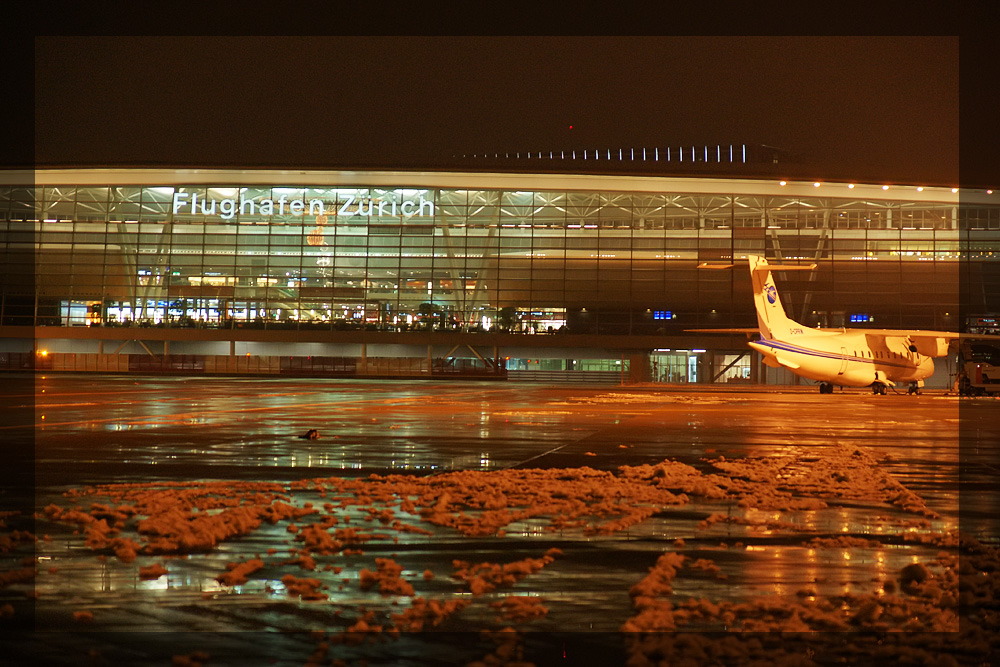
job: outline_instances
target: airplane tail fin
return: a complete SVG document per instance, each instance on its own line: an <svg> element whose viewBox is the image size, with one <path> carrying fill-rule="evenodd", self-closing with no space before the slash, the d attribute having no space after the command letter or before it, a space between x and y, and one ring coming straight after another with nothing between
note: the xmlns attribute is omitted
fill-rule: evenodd
<svg viewBox="0 0 1000 667"><path fill-rule="evenodd" d="M800 325L787 317L776 289L770 267L765 258L752 255L748 256L759 328L761 335L767 339L782 338L786 337L791 327Z"/></svg>

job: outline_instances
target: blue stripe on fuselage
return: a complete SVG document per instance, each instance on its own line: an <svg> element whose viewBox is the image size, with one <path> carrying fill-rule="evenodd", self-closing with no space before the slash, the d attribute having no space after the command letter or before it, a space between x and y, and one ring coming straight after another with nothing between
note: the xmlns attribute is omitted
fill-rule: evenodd
<svg viewBox="0 0 1000 667"><path fill-rule="evenodd" d="M905 369L912 369L916 367L914 364L899 363L881 359L872 359L854 356L849 356L837 353L811 349L776 340L766 339L761 339L753 342L770 347L774 349L799 354L827 359L846 360L855 362L870 363L874 365L890 366Z"/></svg>

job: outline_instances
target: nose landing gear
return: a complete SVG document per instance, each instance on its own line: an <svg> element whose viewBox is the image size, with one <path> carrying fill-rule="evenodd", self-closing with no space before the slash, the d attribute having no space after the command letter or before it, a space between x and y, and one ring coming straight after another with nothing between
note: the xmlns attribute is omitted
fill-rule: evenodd
<svg viewBox="0 0 1000 667"><path fill-rule="evenodd" d="M820 394L832 394L834 387L832 383L822 382L819 386Z"/></svg>

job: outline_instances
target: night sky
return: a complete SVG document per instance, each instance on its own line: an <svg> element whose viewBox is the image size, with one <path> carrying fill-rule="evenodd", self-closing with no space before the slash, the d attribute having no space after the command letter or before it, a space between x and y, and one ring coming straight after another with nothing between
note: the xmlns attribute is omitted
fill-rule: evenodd
<svg viewBox="0 0 1000 667"><path fill-rule="evenodd" d="M959 182L959 38L933 37L326 37L113 37L37 37L35 44L35 157L40 164L286 167L446 166L452 155L488 151L526 151L730 143L767 144L796 156L787 166L787 177L946 185Z"/></svg>

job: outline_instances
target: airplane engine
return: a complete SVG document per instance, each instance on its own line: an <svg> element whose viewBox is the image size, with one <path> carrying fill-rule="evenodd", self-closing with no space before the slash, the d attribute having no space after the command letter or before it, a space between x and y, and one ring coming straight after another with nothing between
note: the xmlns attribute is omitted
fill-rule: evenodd
<svg viewBox="0 0 1000 667"><path fill-rule="evenodd" d="M948 354L949 344L949 340L945 338L939 337L921 336L921 337L912 337L911 342L916 348L916 352L921 355L929 357L943 357Z"/></svg>

